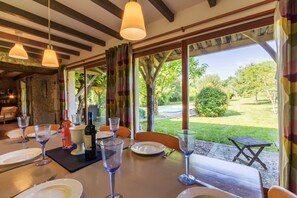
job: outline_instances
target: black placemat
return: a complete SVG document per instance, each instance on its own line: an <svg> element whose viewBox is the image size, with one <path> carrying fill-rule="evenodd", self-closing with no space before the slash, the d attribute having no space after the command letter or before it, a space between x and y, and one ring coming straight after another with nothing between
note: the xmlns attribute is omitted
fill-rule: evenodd
<svg viewBox="0 0 297 198"><path fill-rule="evenodd" d="M89 161L87 161L85 160L85 156L84 154L80 155L72 155L70 154L72 150L73 150L77 147L74 145L75 146L70 149L62 149L62 147L46 151L46 155L48 156L58 163L70 172L74 172L78 170L96 162L102 159L102 156L101 151L98 151L97 154L97 158L93 160ZM112 152L108 153L110 154L109 157L112 153Z"/></svg>

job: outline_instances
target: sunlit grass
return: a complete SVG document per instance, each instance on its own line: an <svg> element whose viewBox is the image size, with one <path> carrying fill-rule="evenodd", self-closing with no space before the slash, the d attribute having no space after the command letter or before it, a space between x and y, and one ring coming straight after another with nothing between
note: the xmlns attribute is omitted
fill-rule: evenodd
<svg viewBox="0 0 297 198"><path fill-rule="evenodd" d="M236 100L232 100L229 105L228 110L223 117L217 117L213 118L205 117L190 117L189 123L190 125L190 129L197 132L197 139L218 143L231 144L227 137L236 136L250 136L273 143L278 140L278 121L277 114L273 113L271 104L266 101L261 101L256 105L253 99L238 99ZM173 119L164 119L155 121L155 131L167 133L172 135L176 135L177 131L182 128L182 118L175 118ZM273 144L271 147L267 147L266 150L271 151L276 151L276 147Z"/></svg>

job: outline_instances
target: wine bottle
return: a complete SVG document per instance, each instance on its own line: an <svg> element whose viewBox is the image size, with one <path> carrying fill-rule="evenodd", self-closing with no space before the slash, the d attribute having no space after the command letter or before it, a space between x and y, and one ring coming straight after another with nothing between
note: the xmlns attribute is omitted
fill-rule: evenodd
<svg viewBox="0 0 297 198"><path fill-rule="evenodd" d="M96 144L96 130L95 125L92 124L92 121L93 117L92 112L88 112L88 124L85 128L84 140L85 148L85 160L89 161L90 160L96 159L97 155Z"/></svg>
<svg viewBox="0 0 297 198"><path fill-rule="evenodd" d="M64 117L62 123L62 148L64 149L68 149L72 147L71 135L70 133L71 121L69 121L68 116L68 110L64 110Z"/></svg>

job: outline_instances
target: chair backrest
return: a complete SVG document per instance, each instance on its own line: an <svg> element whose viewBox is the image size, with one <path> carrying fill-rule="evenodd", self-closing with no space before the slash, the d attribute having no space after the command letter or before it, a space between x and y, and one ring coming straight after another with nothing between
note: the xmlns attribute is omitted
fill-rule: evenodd
<svg viewBox="0 0 297 198"><path fill-rule="evenodd" d="M19 128L15 129L14 129L7 132L4 134L9 138L18 138L22 136L22 130Z"/></svg>
<svg viewBox="0 0 297 198"><path fill-rule="evenodd" d="M142 141L152 141L161 143L166 146L170 148L172 148L176 150L180 151L179 145L179 141L178 138L171 135L161 133L157 132L139 132L135 134L135 140Z"/></svg>
<svg viewBox="0 0 297 198"><path fill-rule="evenodd" d="M51 130L56 131L60 128L60 124L51 124Z"/></svg>
<svg viewBox="0 0 297 198"><path fill-rule="evenodd" d="M130 137L131 133L130 129L126 127L122 126L119 126L119 130L116 132L116 135L121 137L128 138ZM108 126L100 126L99 129L101 131L110 131L110 127Z"/></svg>
<svg viewBox="0 0 297 198"><path fill-rule="evenodd" d="M273 186L269 189L268 194L268 198L297 198L297 195L296 195L288 190L282 187L278 186Z"/></svg>
<svg viewBox="0 0 297 198"><path fill-rule="evenodd" d="M35 131L34 126L28 126L25 130L25 134L27 135L31 133L34 133Z"/></svg>

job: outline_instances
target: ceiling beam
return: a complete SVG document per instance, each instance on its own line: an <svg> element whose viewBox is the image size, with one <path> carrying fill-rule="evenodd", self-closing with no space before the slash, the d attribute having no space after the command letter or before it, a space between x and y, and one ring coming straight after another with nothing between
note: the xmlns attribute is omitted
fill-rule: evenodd
<svg viewBox="0 0 297 198"><path fill-rule="evenodd" d="M1 11L15 15L17 15L28 20L43 26L47 27L48 25L48 19L43 18L39 16L26 11L10 5L3 2L0 2L0 11ZM55 30L63 32L67 34L69 34L82 39L98 45L105 46L105 41L99 39L83 33L76 30L60 24L53 21L51 21L51 29L55 29Z"/></svg>
<svg viewBox="0 0 297 198"><path fill-rule="evenodd" d="M149 0L152 5L158 10L159 10L159 11L169 22L173 22L174 20L174 14L172 12L166 5L162 0Z"/></svg>
<svg viewBox="0 0 297 198"><path fill-rule="evenodd" d="M0 38L10 40L16 42L14 41L18 41L24 44L32 45L33 46L37 46L43 48L47 48L47 43L40 42L38 41L25 38L10 34L3 32L0 31ZM80 52L75 50L70 49L56 46L53 46L54 50L64 53L73 55L80 56Z"/></svg>
<svg viewBox="0 0 297 198"><path fill-rule="evenodd" d="M216 6L217 2L216 0L208 0L209 6L212 7Z"/></svg>
<svg viewBox="0 0 297 198"><path fill-rule="evenodd" d="M0 26L2 26L19 30L26 33L30 34L46 39L48 39L48 34L47 32L43 32L29 27L14 23L6 20L0 19ZM92 47L87 45L82 44L71 40L67 39L54 35L51 34L51 40L54 41L62 43L75 47L89 51L92 51Z"/></svg>
<svg viewBox="0 0 297 198"><path fill-rule="evenodd" d="M54 74L58 72L58 69L51 69L43 67L34 66L30 66L26 65L26 66L18 64L11 63L0 61L0 69L3 70L10 71L14 71L26 73L35 74Z"/></svg>
<svg viewBox="0 0 297 198"><path fill-rule="evenodd" d="M31 58L35 58L39 60L42 60L43 56L42 54L37 54L29 52L27 52L28 56ZM9 48L1 47L0 45L0 51L3 52L9 53L10 49ZM62 61L59 56L58 59L59 63L63 62Z"/></svg>
<svg viewBox="0 0 297 198"><path fill-rule="evenodd" d="M0 77L2 77L12 72L10 71L2 71L4 72L0 73Z"/></svg>
<svg viewBox="0 0 297 198"><path fill-rule="evenodd" d="M37 54L43 54L44 52L45 51L40 49L27 46L24 46L24 48L27 52L31 52ZM15 43L4 41L0 40L0 46L8 47L9 48L13 47ZM66 59L69 60L70 58L70 56L68 55L57 53L58 58Z"/></svg>
<svg viewBox="0 0 297 198"><path fill-rule="evenodd" d="M51 0L51 9L61 13L80 22L96 29L107 34L116 38L122 40L122 38L119 33L118 31L114 31L114 30L94 20L74 10L60 3L55 0ZM42 5L47 7L49 5L48 4L47 0L33 0L36 2Z"/></svg>
<svg viewBox="0 0 297 198"><path fill-rule="evenodd" d="M122 19L123 15L123 10L118 7L112 3L108 0L91 0L91 1L108 11L112 14L121 19Z"/></svg>

